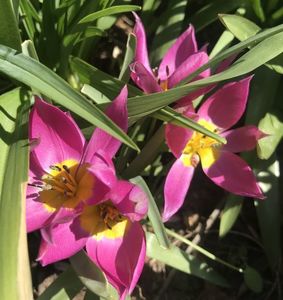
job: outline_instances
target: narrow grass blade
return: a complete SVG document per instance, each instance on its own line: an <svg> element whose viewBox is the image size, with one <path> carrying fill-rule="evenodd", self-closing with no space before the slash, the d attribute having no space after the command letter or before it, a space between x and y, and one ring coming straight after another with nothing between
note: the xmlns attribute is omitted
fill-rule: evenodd
<svg viewBox="0 0 283 300"><path fill-rule="evenodd" d="M156 235L156 237L161 248L166 249L170 247L170 243L167 236L163 222L162 222L160 214L158 208L154 199L147 185L143 179L142 177L138 176L136 177L131 179L130 181L135 184L139 185L146 194L147 194L149 202L148 205L148 216L153 228Z"/></svg>

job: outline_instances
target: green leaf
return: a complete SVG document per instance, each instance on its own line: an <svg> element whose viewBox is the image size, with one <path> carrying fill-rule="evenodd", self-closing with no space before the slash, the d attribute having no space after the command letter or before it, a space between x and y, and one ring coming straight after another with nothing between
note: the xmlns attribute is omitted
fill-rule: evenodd
<svg viewBox="0 0 283 300"><path fill-rule="evenodd" d="M4 44L4 45L17 49L19 52L21 49L21 42L20 33L18 27L17 19L14 12L14 8L12 5L12 1L10 0L0 0L0 21L1 19L0 26L0 44Z"/></svg>
<svg viewBox="0 0 283 300"><path fill-rule="evenodd" d="M267 113L263 119L259 122L259 129L265 133L269 135L268 136L259 140L257 146L257 153L259 158L264 159L268 159L273 154L277 147L283 136L283 123L278 116L278 112L275 112L271 113Z"/></svg>
<svg viewBox="0 0 283 300"><path fill-rule="evenodd" d="M241 41L243 41L255 35L260 31L261 31L261 28L251 21L241 16L237 15L221 14L219 17L221 21L224 25L235 37Z"/></svg>
<svg viewBox="0 0 283 300"><path fill-rule="evenodd" d="M130 78L130 70L129 66L133 61L135 55L136 47L136 39L134 35L133 34L129 34L126 47L126 51L123 63L119 76L119 80L120 80L123 82L128 82Z"/></svg>
<svg viewBox="0 0 283 300"><path fill-rule="evenodd" d="M34 40L34 36L36 31L34 19L36 18L37 22L41 20L38 20L38 16L36 11L33 6L30 2L29 0L21 0L20 3L20 10L22 21L26 30L26 32L30 40Z"/></svg>
<svg viewBox="0 0 283 300"><path fill-rule="evenodd" d="M225 49L230 45L234 38L234 36L230 31L226 30L225 30L220 37L209 55L210 59L214 58L214 57Z"/></svg>
<svg viewBox="0 0 283 300"><path fill-rule="evenodd" d="M244 279L246 284L249 289L256 293L260 293L262 291L263 285L262 277L261 276L254 268L247 266L245 270L244 271Z"/></svg>
<svg viewBox="0 0 283 300"><path fill-rule="evenodd" d="M225 205L223 212L221 216L220 223L219 235L220 237L224 237L231 229L235 223L241 211L243 203L243 197L230 194L227 199Z"/></svg>
<svg viewBox="0 0 283 300"><path fill-rule="evenodd" d="M260 186L266 197L264 200L255 201L255 205L263 244L270 266L274 271L277 270L281 260L281 244L280 209L281 196L279 191L280 185L280 169L279 162L274 155L267 161L260 161L256 167L257 179Z"/></svg>
<svg viewBox="0 0 283 300"><path fill-rule="evenodd" d="M66 299L72 300L80 291L83 287L84 287L82 283L78 278L74 270L70 267L68 269L61 274L59 276L37 299L38 300L68 300Z"/></svg>
<svg viewBox="0 0 283 300"><path fill-rule="evenodd" d="M116 14L127 12L140 10L141 8L140 6L132 5L121 5L117 6L114 6L98 11L95 12L86 16L79 21L78 23L81 24L92 22L98 19L99 18L111 15Z"/></svg>
<svg viewBox="0 0 283 300"><path fill-rule="evenodd" d="M159 244L162 248L166 249L170 247L170 243L168 239L167 234L165 231L165 228L160 215L158 208L154 199L147 185L141 176L137 176L137 177L131 179L130 181L135 184L139 186L146 194L148 198L148 216L154 230L157 239Z"/></svg>
<svg viewBox="0 0 283 300"><path fill-rule="evenodd" d="M0 298L16 300L19 299L27 300L32 299L32 291L27 249L26 231L25 222L25 198L26 184L28 180L28 152L27 125L29 104L29 97L23 89L16 89L0 96L1 114L1 121L0 159L1 163L0 170L0 250Z"/></svg>
<svg viewBox="0 0 283 300"><path fill-rule="evenodd" d="M147 246L147 256L162 262L169 266L186 273L203 279L214 284L226 287L230 286L225 279L217 273L205 263L192 256L181 250L177 247L173 245L168 249L166 249L160 246L155 235L151 233L147 232L146 234Z"/></svg>
<svg viewBox="0 0 283 300"><path fill-rule="evenodd" d="M135 149L138 149L134 142L115 124L104 114L96 107L86 100L83 96L73 89L60 77L42 64L35 60L22 54L18 54L12 49L4 46L0 46L0 71L8 76L28 85L34 89L77 114L94 125L103 129L126 144Z"/></svg>

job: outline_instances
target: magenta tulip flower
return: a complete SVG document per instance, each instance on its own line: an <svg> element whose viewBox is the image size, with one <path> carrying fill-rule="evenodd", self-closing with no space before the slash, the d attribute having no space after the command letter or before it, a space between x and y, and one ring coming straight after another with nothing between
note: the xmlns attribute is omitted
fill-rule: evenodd
<svg viewBox="0 0 283 300"><path fill-rule="evenodd" d="M116 177L112 159L122 143L99 128L95 130L88 144L76 124L69 114L63 112L54 106L37 99L30 116L30 140L36 144L30 155L30 179L27 192L27 227L29 232L34 230L41 229L42 238L38 260L44 265L69 257L85 247L90 258L102 269L108 280L117 290L122 300L133 290L141 273L145 258L145 238L143 230L139 222L147 212L147 197L140 188L126 181L120 181ZM126 131L128 126L127 103L127 91L126 86L106 111L107 115L118 125Z"/></svg>
<svg viewBox="0 0 283 300"><path fill-rule="evenodd" d="M191 24L186 31L180 35L173 45L169 49L163 58L158 68L156 68L153 72L149 62L145 30L139 17L134 13L136 24L133 33L135 34L137 42L134 62L131 66L131 79L146 93L152 93L164 91L172 88L204 64L208 62L209 59L205 48L198 50L198 48L193 27ZM190 103L193 99L202 94L207 90L204 88L184 97L178 101L178 105L182 104L183 105ZM210 76L210 70L208 69L193 79L196 80Z"/></svg>
<svg viewBox="0 0 283 300"><path fill-rule="evenodd" d="M121 299L125 299L126 296L132 292L141 274L144 264L146 250L144 233L141 225L139 222L145 215L147 211L147 198L140 188L126 181L118 181L102 203L91 205L85 205L81 214L71 221L53 226L48 234L52 237L52 243L43 239L40 248L38 260L44 265L69 257L85 246L88 255L93 261L104 273L107 279L117 290Z"/></svg>
<svg viewBox="0 0 283 300"><path fill-rule="evenodd" d="M190 185L196 166L200 163L204 172L215 184L232 193L239 195L263 199L264 197L256 181L256 179L251 169L236 153L252 150L256 146L257 140L265 136L257 127L250 125L235 129L230 129L241 117L245 111L251 77L239 81L227 84L207 99L195 114L190 105L184 113L185 116L192 118L207 129L220 135L226 138L228 144L222 145L215 140L200 133L170 124L166 125L166 140L169 147L172 152L177 159L171 168L166 178L164 190L165 206L163 214L163 218L166 222L182 205Z"/></svg>

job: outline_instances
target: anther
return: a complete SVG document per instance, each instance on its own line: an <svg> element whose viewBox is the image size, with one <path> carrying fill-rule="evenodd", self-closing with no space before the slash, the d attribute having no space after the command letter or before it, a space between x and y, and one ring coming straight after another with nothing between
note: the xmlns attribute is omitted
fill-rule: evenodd
<svg viewBox="0 0 283 300"><path fill-rule="evenodd" d="M55 165L51 165L49 168L52 170L57 171L61 171L61 168L60 167Z"/></svg>
<svg viewBox="0 0 283 300"><path fill-rule="evenodd" d="M63 169L68 173L70 173L70 169L65 165L63 165Z"/></svg>
<svg viewBox="0 0 283 300"><path fill-rule="evenodd" d="M157 82L158 84L159 86L161 82L160 77Z"/></svg>
<svg viewBox="0 0 283 300"><path fill-rule="evenodd" d="M169 76L169 67L170 66L166 65L166 74L168 78Z"/></svg>
<svg viewBox="0 0 283 300"><path fill-rule="evenodd" d="M67 179L66 178L62 176L61 179L64 184L68 183L67 182Z"/></svg>

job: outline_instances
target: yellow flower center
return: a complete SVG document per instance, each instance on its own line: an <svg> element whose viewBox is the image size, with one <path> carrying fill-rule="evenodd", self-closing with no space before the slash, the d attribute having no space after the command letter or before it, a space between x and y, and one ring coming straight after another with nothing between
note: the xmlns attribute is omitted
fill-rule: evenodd
<svg viewBox="0 0 283 300"><path fill-rule="evenodd" d="M214 139L204 135L204 134L198 132L194 132L191 138L187 143L182 153L181 157L182 161L185 166L189 166L196 167L200 160L201 161L203 168L208 168L218 159L219 155L219 148L222 145ZM201 119L197 122L207 129L212 132L217 132L217 127L213 124Z"/></svg>
<svg viewBox="0 0 283 300"><path fill-rule="evenodd" d="M94 185L94 181L93 176L89 173L88 168L88 164L79 165L78 161L72 160L67 160L50 166L50 172L42 177L42 180L44 184L43 189L40 193L40 200L44 203L47 210L52 211L57 210L62 207L73 209L82 201L87 200L92 194L92 190Z"/></svg>
<svg viewBox="0 0 283 300"><path fill-rule="evenodd" d="M80 216L80 224L83 229L87 232L91 234L95 239L100 240L104 237L111 239L115 239L124 236L128 229L130 225L130 221L126 217L121 215L115 206L109 201L108 201L98 205L86 206Z"/></svg>

